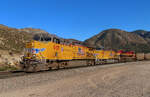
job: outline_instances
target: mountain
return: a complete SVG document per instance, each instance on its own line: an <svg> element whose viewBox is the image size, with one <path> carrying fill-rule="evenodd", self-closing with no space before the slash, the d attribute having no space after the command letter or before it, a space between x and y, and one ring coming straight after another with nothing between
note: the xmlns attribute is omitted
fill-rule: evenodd
<svg viewBox="0 0 150 97"><path fill-rule="evenodd" d="M149 35L149 32L139 30L132 32L128 32L123 30L117 29L107 29L109 30L105 30L94 36L88 39L83 42L84 45L87 45L91 47L98 48L110 49L117 50L121 50L119 49L130 51L128 50L132 50L138 52L150 52L150 45L149 40L150 38L146 35Z"/></svg>
<svg viewBox="0 0 150 97"><path fill-rule="evenodd" d="M0 25L0 49L3 50L7 50L17 52L21 52L23 48L25 43L29 40L31 39L31 37L27 32L23 31L19 31L19 30L14 28L10 28L6 26L2 25Z"/></svg>
<svg viewBox="0 0 150 97"><path fill-rule="evenodd" d="M149 31L141 30L138 30L131 32L139 35L143 37L144 38L150 38L150 32Z"/></svg>
<svg viewBox="0 0 150 97"><path fill-rule="evenodd" d="M141 30L138 30L131 32L139 35L144 38L144 39L150 43L150 32L149 31Z"/></svg>

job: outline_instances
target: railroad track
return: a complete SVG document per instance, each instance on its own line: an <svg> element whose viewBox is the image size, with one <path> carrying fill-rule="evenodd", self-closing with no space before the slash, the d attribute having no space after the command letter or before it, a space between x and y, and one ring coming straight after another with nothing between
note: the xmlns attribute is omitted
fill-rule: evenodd
<svg viewBox="0 0 150 97"><path fill-rule="evenodd" d="M4 72L0 72L0 79L10 78L11 77L22 76L26 74L25 72L21 71L8 71L10 72L6 71Z"/></svg>
<svg viewBox="0 0 150 97"><path fill-rule="evenodd" d="M26 75L37 74L49 72L55 72L58 70L50 70L48 71L42 71L34 73L28 73L21 71L14 71L6 72L8 71L2 72L0 72L0 79L4 79L14 77L25 76ZM101 66L101 68L104 68L109 67L110 68L116 66L121 66L125 64L123 63L116 63L114 64L110 63L108 64L109 63L101 65L89 66L85 66L71 67L63 69L59 69L58 71L63 71L69 69L74 69L83 68L87 68L91 67L92 69L92 67ZM124 62L127 63L133 63L131 62ZM138 61L141 62L143 61Z"/></svg>
<svg viewBox="0 0 150 97"><path fill-rule="evenodd" d="M63 68L63 69L54 69L54 70L48 70L48 71L40 71L35 73L27 73L22 71L2 71L2 72L0 72L0 79L6 79L6 78L19 77L19 76L25 76L25 75L33 75L33 74L35 75L35 74L40 74L40 73L47 73L47 72L57 72L57 71L64 71L68 69L88 68L93 66L78 66L78 67L69 67L69 68ZM95 66L100 66L100 65L96 65L94 66L95 67ZM101 65L103 67L104 65ZM105 64L106 65L106 64Z"/></svg>

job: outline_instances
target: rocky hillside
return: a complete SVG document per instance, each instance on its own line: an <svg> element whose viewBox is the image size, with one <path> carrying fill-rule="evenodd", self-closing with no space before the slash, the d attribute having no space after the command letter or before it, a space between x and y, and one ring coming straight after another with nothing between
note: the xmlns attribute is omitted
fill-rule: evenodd
<svg viewBox="0 0 150 97"><path fill-rule="evenodd" d="M27 40L31 39L31 36L27 33L24 31L19 31L19 30L14 28L10 28L6 26L2 25L0 25L0 49L3 50L7 50L15 52L20 52L22 49L24 45Z"/></svg>
<svg viewBox="0 0 150 97"><path fill-rule="evenodd" d="M144 38L150 38L150 32L149 31L141 30L138 30L131 32L139 35L143 37Z"/></svg>
<svg viewBox="0 0 150 97"><path fill-rule="evenodd" d="M85 40L83 44L86 45L91 46L89 47L102 48L106 49L121 50L119 49L128 50L132 50L138 52L150 52L150 36L149 38L150 33L146 31L140 30L138 30L133 32L129 32L117 29L111 29L103 31L102 32L86 40Z"/></svg>
<svg viewBox="0 0 150 97"><path fill-rule="evenodd" d="M139 35L149 42L150 44L150 32L149 31L142 30L138 30L131 32Z"/></svg>

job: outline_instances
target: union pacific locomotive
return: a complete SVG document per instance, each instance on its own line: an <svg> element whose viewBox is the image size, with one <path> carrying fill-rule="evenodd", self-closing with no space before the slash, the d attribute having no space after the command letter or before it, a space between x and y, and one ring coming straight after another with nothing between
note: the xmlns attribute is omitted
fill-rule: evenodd
<svg viewBox="0 0 150 97"><path fill-rule="evenodd" d="M25 72L35 72L43 70L57 69L62 68L74 67L81 66L87 66L101 64L109 63L113 63L123 61L127 61L127 59L131 59L131 57L134 61L135 56L134 52L124 52L122 51L116 52L112 50L98 50L94 48L88 47L83 46L77 43L70 43L67 41L63 40L63 41L59 38L54 36L44 37L40 37L36 36L33 40L27 43L26 42L25 52L24 56L23 56L21 64L22 68Z"/></svg>

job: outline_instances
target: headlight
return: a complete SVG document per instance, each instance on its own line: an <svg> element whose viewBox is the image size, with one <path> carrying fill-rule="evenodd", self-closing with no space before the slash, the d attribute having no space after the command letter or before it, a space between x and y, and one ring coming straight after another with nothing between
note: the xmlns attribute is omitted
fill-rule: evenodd
<svg viewBox="0 0 150 97"><path fill-rule="evenodd" d="M31 56L34 58L36 58L36 55L34 54Z"/></svg>
<svg viewBox="0 0 150 97"><path fill-rule="evenodd" d="M35 57L37 55L32 55Z"/></svg>

